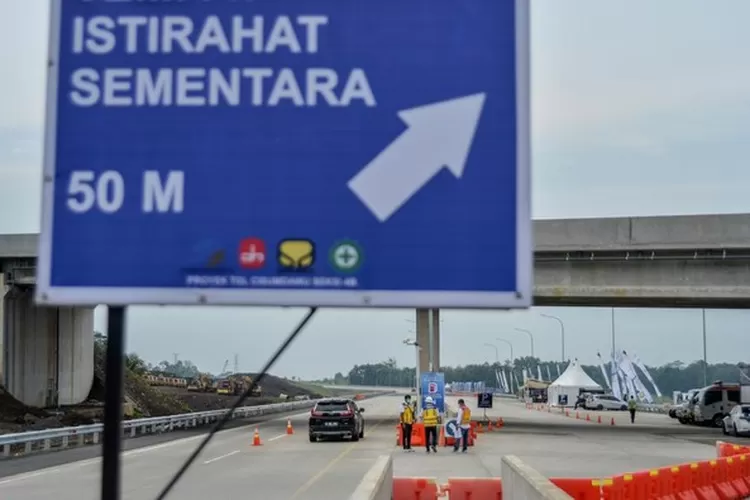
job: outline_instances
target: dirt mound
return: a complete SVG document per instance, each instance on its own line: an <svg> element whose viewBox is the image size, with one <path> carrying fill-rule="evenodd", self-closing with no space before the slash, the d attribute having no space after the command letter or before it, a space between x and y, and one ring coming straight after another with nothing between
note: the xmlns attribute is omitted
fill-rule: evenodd
<svg viewBox="0 0 750 500"><path fill-rule="evenodd" d="M59 426L57 418L44 410L39 409L26 406L11 395L4 387L0 386L0 433L5 433L20 432L27 429L32 426L38 426L40 422L48 423L43 428Z"/></svg>
<svg viewBox="0 0 750 500"><path fill-rule="evenodd" d="M207 411L225 409L230 408L238 398L234 396L220 395L213 393L190 392L184 389L171 387L158 387L157 390L174 398L178 399L189 407L191 411ZM243 406L263 405L277 402L277 398L262 397L260 398L248 398L243 402Z"/></svg>
<svg viewBox="0 0 750 500"><path fill-rule="evenodd" d="M262 391L264 396L269 397L277 398L282 394L286 394L289 398L293 398L297 396L308 396L311 398L323 397L324 395L297 384L290 380L267 374L261 382ZM246 374L255 377L257 374Z"/></svg>
<svg viewBox="0 0 750 500"><path fill-rule="evenodd" d="M170 415L189 412L191 408L182 401L148 384L144 378L125 367L124 390L126 399L131 401L135 407L131 417L137 418ZM104 346L97 343L95 347L95 356L94 383L88 399L100 401L104 400L105 362L105 351Z"/></svg>
<svg viewBox="0 0 750 500"><path fill-rule="evenodd" d="M322 397L322 395L282 378L270 375L266 375L261 383L263 397L250 397L245 399L242 406L251 406L269 404L279 402L281 393L292 399L299 396L307 396L311 398ZM179 400L188 406L191 411L206 411L230 408L237 400L236 396L219 395L215 393L190 392L185 389L173 387L156 387L157 391L172 398ZM255 374L242 374L244 375L255 376Z"/></svg>

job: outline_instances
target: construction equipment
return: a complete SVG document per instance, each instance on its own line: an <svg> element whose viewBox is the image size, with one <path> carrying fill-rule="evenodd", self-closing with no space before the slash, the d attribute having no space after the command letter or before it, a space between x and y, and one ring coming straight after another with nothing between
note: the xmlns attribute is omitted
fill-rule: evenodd
<svg viewBox="0 0 750 500"><path fill-rule="evenodd" d="M187 390L193 392L206 392L204 393L216 392L216 385L211 374L201 373L199 376L192 379L188 382Z"/></svg>
<svg viewBox="0 0 750 500"><path fill-rule="evenodd" d="M252 383L252 377L245 375L234 374L221 379L217 383L217 389L216 391L218 394L238 396L242 394L249 388ZM255 387L250 397L260 397L262 392L260 387Z"/></svg>

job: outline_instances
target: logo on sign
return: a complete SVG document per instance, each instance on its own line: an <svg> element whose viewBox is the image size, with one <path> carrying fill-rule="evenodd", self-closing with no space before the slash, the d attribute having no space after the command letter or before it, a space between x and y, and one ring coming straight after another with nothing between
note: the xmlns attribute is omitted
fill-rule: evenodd
<svg viewBox="0 0 750 500"><path fill-rule="evenodd" d="M266 253L265 244L262 239L254 238L246 238L239 243L239 264L242 269L257 269L264 266L266 258Z"/></svg>
<svg viewBox="0 0 750 500"><path fill-rule="evenodd" d="M432 394L436 394L438 391L438 384L435 382L429 382L428 385L428 393Z"/></svg>
<svg viewBox="0 0 750 500"><path fill-rule="evenodd" d="M315 260L315 248L312 241L305 239L293 239L283 241L279 244L278 251L278 263L282 270L287 271L307 271L311 269Z"/></svg>

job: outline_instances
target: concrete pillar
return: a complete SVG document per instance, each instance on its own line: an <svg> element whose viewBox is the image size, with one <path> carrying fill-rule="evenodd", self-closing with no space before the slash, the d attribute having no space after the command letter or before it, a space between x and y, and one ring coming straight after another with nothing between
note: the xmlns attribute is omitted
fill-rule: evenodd
<svg viewBox="0 0 750 500"><path fill-rule="evenodd" d="M94 308L59 308L58 323L59 334L58 363L58 405L65 405L79 404L86 400L93 384L94 372Z"/></svg>
<svg viewBox="0 0 750 500"><path fill-rule="evenodd" d="M5 352L5 341L4 312L4 298L6 293L5 280L5 273L0 271L0 384L5 384L5 378L4 373L6 353Z"/></svg>
<svg viewBox="0 0 750 500"><path fill-rule="evenodd" d="M432 371L439 371L440 365L440 331L439 310L417 309L416 314L417 336L417 341L421 347L420 356L420 371L425 372L430 371L429 360L430 339L428 334L429 330L429 315L431 310L433 317L433 337L432 341L433 361Z"/></svg>
<svg viewBox="0 0 750 500"><path fill-rule="evenodd" d="M13 287L4 297L5 362L4 377L8 391L20 401L29 406L41 407L82 403L87 397L93 382L93 309L84 310L68 308L43 308L34 306L32 287Z"/></svg>

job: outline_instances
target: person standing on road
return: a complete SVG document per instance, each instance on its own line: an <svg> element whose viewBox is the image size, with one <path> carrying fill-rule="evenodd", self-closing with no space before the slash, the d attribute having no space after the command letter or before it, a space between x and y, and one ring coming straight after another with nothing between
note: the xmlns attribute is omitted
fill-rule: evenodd
<svg viewBox="0 0 750 500"><path fill-rule="evenodd" d="M471 411L465 403L464 399L459 399L458 402L459 409L458 410L457 420L461 434L460 439L458 436L454 441L454 452L458 452L460 442L462 446L462 452L466 454L468 447L468 443L471 424Z"/></svg>
<svg viewBox="0 0 750 500"><path fill-rule="evenodd" d="M424 401L424 407L422 413L422 420L425 431L425 445L428 454L432 449L433 452L437 452L438 427L440 418L439 412L431 396L427 396Z"/></svg>
<svg viewBox="0 0 750 500"><path fill-rule="evenodd" d="M628 402L628 410L630 414L631 425L635 422L635 417L637 409L637 402L634 396L632 394Z"/></svg>
<svg viewBox="0 0 750 500"><path fill-rule="evenodd" d="M411 395L406 395L400 411L400 419L402 434L402 443L404 451L412 451L411 446L412 428L415 418L415 409L411 402Z"/></svg>

